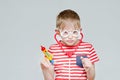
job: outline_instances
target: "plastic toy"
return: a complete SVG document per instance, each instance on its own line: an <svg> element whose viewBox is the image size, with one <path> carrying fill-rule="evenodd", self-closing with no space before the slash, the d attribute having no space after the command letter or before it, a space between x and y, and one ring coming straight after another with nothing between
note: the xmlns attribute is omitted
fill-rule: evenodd
<svg viewBox="0 0 120 80"><path fill-rule="evenodd" d="M41 50L44 54L46 58L50 61L51 64L54 64L53 55L50 53L48 51L45 47L41 46Z"/></svg>

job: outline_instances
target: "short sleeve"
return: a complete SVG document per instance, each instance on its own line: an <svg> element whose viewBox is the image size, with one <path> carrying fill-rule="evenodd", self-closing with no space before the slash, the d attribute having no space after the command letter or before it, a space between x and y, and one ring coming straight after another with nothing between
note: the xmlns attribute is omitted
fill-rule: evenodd
<svg viewBox="0 0 120 80"><path fill-rule="evenodd" d="M94 63L99 61L98 55L97 55L95 50L93 46L91 45L90 49L89 50L89 57L90 61L94 64Z"/></svg>

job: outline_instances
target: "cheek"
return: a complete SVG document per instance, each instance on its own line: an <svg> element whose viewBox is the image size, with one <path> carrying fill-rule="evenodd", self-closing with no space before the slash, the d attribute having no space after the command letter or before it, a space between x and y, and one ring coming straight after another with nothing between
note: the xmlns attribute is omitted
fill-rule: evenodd
<svg viewBox="0 0 120 80"><path fill-rule="evenodd" d="M62 38L62 41L67 41L69 39L65 38Z"/></svg>
<svg viewBox="0 0 120 80"><path fill-rule="evenodd" d="M61 38L63 42L65 42L66 43L68 39L66 38Z"/></svg>

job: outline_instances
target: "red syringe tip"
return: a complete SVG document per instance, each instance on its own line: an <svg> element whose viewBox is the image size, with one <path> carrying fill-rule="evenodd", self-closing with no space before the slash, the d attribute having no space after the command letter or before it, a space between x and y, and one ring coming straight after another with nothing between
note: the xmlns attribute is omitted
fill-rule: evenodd
<svg viewBox="0 0 120 80"><path fill-rule="evenodd" d="M45 47L41 46L41 49L42 51L45 50Z"/></svg>

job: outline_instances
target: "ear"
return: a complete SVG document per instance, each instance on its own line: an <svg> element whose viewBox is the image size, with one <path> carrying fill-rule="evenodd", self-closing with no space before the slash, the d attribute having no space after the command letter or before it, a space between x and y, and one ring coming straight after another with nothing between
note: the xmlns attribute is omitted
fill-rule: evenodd
<svg viewBox="0 0 120 80"><path fill-rule="evenodd" d="M55 29L55 32L59 35L60 35L60 31L57 29Z"/></svg>
<svg viewBox="0 0 120 80"><path fill-rule="evenodd" d="M80 32L82 32L82 28L80 28Z"/></svg>

